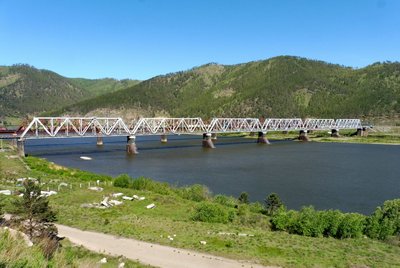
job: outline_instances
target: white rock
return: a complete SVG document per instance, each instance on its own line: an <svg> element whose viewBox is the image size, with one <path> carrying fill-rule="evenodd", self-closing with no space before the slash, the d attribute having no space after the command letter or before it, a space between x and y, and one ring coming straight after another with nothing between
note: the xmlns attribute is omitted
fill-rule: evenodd
<svg viewBox="0 0 400 268"><path fill-rule="evenodd" d="M205 245L208 243L205 241L200 241L200 244Z"/></svg>
<svg viewBox="0 0 400 268"><path fill-rule="evenodd" d="M98 262L101 263L107 263L107 259L105 257L103 258Z"/></svg>
<svg viewBox="0 0 400 268"><path fill-rule="evenodd" d="M122 199L132 201L134 198L133 197L123 196Z"/></svg>
<svg viewBox="0 0 400 268"><path fill-rule="evenodd" d="M146 206L147 209L151 209L155 207L155 204L153 203Z"/></svg>
<svg viewBox="0 0 400 268"><path fill-rule="evenodd" d="M118 268L124 268L125 267L125 263L121 262L123 263L119 263Z"/></svg>
<svg viewBox="0 0 400 268"><path fill-rule="evenodd" d="M114 197L124 196L123 195L123 193L115 193L111 195Z"/></svg>
<svg viewBox="0 0 400 268"><path fill-rule="evenodd" d="M11 195L11 191L9 190L0 190L0 194L9 195Z"/></svg>

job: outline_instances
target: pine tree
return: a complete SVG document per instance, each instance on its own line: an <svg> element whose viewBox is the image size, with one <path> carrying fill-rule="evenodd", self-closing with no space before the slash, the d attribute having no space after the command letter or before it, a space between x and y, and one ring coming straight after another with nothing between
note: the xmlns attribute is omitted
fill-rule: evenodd
<svg viewBox="0 0 400 268"><path fill-rule="evenodd" d="M268 195L265 201L266 203L266 208L267 212L269 215L273 215L283 204L279 196L275 193L270 193L272 194Z"/></svg>
<svg viewBox="0 0 400 268"><path fill-rule="evenodd" d="M23 230L31 239L36 238L42 238L53 234L57 234L57 230L54 224L52 224L56 219L56 213L50 208L48 199L44 196L41 195L41 191L40 182L29 179L24 181L24 192L22 198L15 201L14 204L15 208L14 212L16 221L20 223Z"/></svg>

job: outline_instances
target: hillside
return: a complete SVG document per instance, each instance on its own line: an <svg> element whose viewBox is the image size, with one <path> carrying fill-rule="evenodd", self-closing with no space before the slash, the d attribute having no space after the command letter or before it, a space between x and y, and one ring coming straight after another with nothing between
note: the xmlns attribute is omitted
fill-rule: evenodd
<svg viewBox="0 0 400 268"><path fill-rule="evenodd" d="M57 114L119 114L125 110L125 114L131 115L156 116L161 114L180 117L189 116L199 116L208 118L216 116L231 117L258 117L262 116L275 117L357 117L392 116L400 114L400 63L376 63L361 69L355 69L297 57L283 56L266 60L230 66L214 64L209 64L186 71L155 77L129 88L78 103L57 112Z"/></svg>
<svg viewBox="0 0 400 268"><path fill-rule="evenodd" d="M139 82L134 80L124 80L120 81L113 79L100 79L94 80L74 78L67 78L47 70L40 70L28 65L14 65L10 67L0 66L0 116L22 117L28 114L36 114L57 109L61 107L75 103L82 100L101 95L107 92L113 92L122 88L134 85Z"/></svg>

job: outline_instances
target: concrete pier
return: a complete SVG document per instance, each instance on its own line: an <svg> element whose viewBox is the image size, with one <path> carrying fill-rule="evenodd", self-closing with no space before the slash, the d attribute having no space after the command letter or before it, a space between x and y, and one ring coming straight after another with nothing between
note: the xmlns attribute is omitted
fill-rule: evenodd
<svg viewBox="0 0 400 268"><path fill-rule="evenodd" d="M167 135L163 134L164 135L161 135L160 139L161 143L167 143L168 139L167 140Z"/></svg>
<svg viewBox="0 0 400 268"><path fill-rule="evenodd" d="M97 133L97 144L96 142L97 146L103 146L103 137L101 133Z"/></svg>
<svg viewBox="0 0 400 268"><path fill-rule="evenodd" d="M24 144L25 143L24 139L18 139L17 141L16 139L17 147L17 151L19 156L21 157L25 157Z"/></svg>
<svg viewBox="0 0 400 268"><path fill-rule="evenodd" d="M204 133L203 135L202 146L205 148L213 148L211 149L215 148L215 147L211 138L212 135L209 133Z"/></svg>
<svg viewBox="0 0 400 268"><path fill-rule="evenodd" d="M339 134L339 130L337 129L332 129L331 132L331 137L339 137L340 135Z"/></svg>
<svg viewBox="0 0 400 268"><path fill-rule="evenodd" d="M368 131L366 127L362 127L364 128L358 128L357 131L357 136L364 136L364 137L368 136Z"/></svg>
<svg viewBox="0 0 400 268"><path fill-rule="evenodd" d="M127 141L126 150L127 154L131 155L138 154L138 152L135 141L136 139L136 137L134 136L127 136Z"/></svg>
<svg viewBox="0 0 400 268"><path fill-rule="evenodd" d="M266 132L258 132L258 136L257 143L264 144L270 144L270 143L266 137Z"/></svg>
<svg viewBox="0 0 400 268"><path fill-rule="evenodd" d="M307 130L300 130L298 139L301 141L308 141L310 140L308 136L307 135Z"/></svg>

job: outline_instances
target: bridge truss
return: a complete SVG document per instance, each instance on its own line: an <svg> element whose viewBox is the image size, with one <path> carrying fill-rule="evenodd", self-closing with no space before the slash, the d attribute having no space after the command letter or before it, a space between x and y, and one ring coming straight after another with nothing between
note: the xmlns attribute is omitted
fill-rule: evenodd
<svg viewBox="0 0 400 268"><path fill-rule="evenodd" d="M214 118L208 122L204 122L200 117L192 118L143 118L126 123L122 118L90 117L35 117L25 129L19 137L24 139L35 138L58 137L84 137L104 135L105 136L130 136L153 135L193 134L214 133L257 132L284 131L307 130L357 129L362 127L360 119L309 119L303 120L299 118L269 118L265 119L251 118Z"/></svg>

